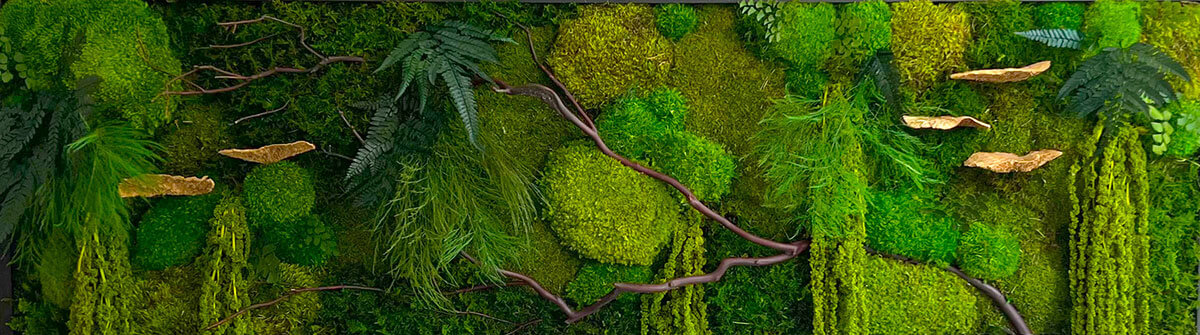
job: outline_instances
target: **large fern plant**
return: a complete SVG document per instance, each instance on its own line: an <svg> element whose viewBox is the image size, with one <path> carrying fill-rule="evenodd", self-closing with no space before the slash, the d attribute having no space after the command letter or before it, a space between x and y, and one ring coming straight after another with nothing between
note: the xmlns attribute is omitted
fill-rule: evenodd
<svg viewBox="0 0 1200 335"><path fill-rule="evenodd" d="M63 160L63 148L86 133L84 118L91 110L91 100L89 94L99 80L91 76L77 85L79 89L75 92L56 93L42 92L27 99L12 97L0 109L0 242L7 244L17 222L33 204L35 192L50 179L53 174L61 168Z"/></svg>
<svg viewBox="0 0 1200 335"><path fill-rule="evenodd" d="M375 112L364 145L359 149L345 175L345 179L363 204L374 205L391 198L399 180L405 175L405 167L397 162L427 157L444 123L441 113L432 113L428 116L423 116L416 101L412 99L404 99L394 100L385 98L378 101L359 103L355 107Z"/></svg>
<svg viewBox="0 0 1200 335"><path fill-rule="evenodd" d="M1126 48L1107 48L1083 62L1076 72L1065 82L1058 95L1059 99L1069 99L1072 112L1081 117L1098 114L1107 120L1114 120L1128 113L1141 114L1149 117L1150 103L1161 107L1177 98L1175 91L1165 77L1169 75L1177 76L1186 81L1191 81L1186 70L1177 62L1154 47L1146 44L1139 43Z"/></svg>
<svg viewBox="0 0 1200 335"><path fill-rule="evenodd" d="M400 87L396 96L397 100L414 86L418 96L418 109L425 111L432 86L440 82L444 84L457 111L465 126L470 142L478 148L482 148L478 142L479 124L475 99L472 89L472 79L476 77L491 81L478 64L485 62L498 63L498 56L490 42L514 42L510 39L459 21L445 21L426 30L412 34L400 43L381 64L375 73L399 64L401 68Z"/></svg>

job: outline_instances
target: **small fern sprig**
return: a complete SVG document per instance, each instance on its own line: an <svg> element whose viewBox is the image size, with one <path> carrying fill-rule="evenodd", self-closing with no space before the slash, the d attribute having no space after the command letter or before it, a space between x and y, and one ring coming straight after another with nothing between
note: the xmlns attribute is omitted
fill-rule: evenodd
<svg viewBox="0 0 1200 335"><path fill-rule="evenodd" d="M1061 48L1065 48L1078 50L1082 49L1083 35L1078 30L1072 29L1038 29L1026 31L1016 32L1014 33L1028 39L1043 43L1050 47Z"/></svg>
<svg viewBox="0 0 1200 335"><path fill-rule="evenodd" d="M478 148L482 149L478 141L479 123L471 81L475 77L490 81L490 77L478 66L482 62L498 63L498 55L490 42L502 42L513 43L512 39L457 21L445 21L424 31L414 33L400 43L380 65L376 73L389 68L397 64L401 64L400 87L396 95L396 100L408 92L410 87L415 86L418 94L418 110L425 111L430 90L439 81L447 87L451 100L466 128L469 141Z"/></svg>
<svg viewBox="0 0 1200 335"><path fill-rule="evenodd" d="M350 189L359 195L360 201L364 204L374 205L383 200L393 196L397 181L403 173L402 167L397 165L397 161L422 157L427 155L443 125L443 119L438 113L423 118L414 99L402 99L398 101L387 98L355 104L354 107L374 112L368 132L363 145L356 154L347 170L345 177Z"/></svg>

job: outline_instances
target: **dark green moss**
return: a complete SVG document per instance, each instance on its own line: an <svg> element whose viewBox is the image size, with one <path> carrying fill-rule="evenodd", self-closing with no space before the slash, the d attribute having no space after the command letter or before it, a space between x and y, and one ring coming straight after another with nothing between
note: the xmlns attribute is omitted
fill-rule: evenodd
<svg viewBox="0 0 1200 335"><path fill-rule="evenodd" d="M808 334L812 332L812 294L807 286L810 279L807 253L791 261L764 267L742 267L731 269L721 281L706 285L706 299L710 321L710 329L719 334ZM754 245L722 227L714 224L708 226L706 256L710 264L714 264L727 257L763 257L771 255L771 250ZM739 225L746 226L740 220ZM752 232L758 233L751 227Z"/></svg>
<svg viewBox="0 0 1200 335"><path fill-rule="evenodd" d="M315 194L310 173L294 163L287 161L280 162L256 167L247 175L243 187L245 193L247 216L253 227L265 227L293 221L302 218L310 213L315 199Z"/></svg>
<svg viewBox="0 0 1200 335"><path fill-rule="evenodd" d="M978 68L1019 67L1036 61L1032 51L1046 47L1014 33L1033 29L1034 25L1031 6L1025 6L1015 0L992 0L984 2L962 2L957 6L970 16L974 40L966 50L966 60L971 67Z"/></svg>
<svg viewBox="0 0 1200 335"><path fill-rule="evenodd" d="M220 198L219 194L211 193L206 195L186 197L169 197L156 201L154 205L142 218L138 224L132 262L137 267L150 270L160 270L173 266L189 263L201 252L208 229L208 222Z"/></svg>
<svg viewBox="0 0 1200 335"><path fill-rule="evenodd" d="M598 263L593 262L586 264L580 268L574 280L569 283L565 291L565 296L581 306L585 306L594 303L613 289L613 284L618 282L629 283L648 283L653 275L647 266L629 266ZM636 301L632 295L626 295L620 298L629 301Z"/></svg>
<svg viewBox="0 0 1200 335"><path fill-rule="evenodd" d="M162 167L165 172L178 175L197 175L215 168L221 163L222 158L217 151L232 148L233 143L228 132L228 122L222 119L222 113L219 106L204 106L192 104L184 104L178 111L174 121L163 127L160 142L165 149Z"/></svg>
<svg viewBox="0 0 1200 335"><path fill-rule="evenodd" d="M677 41L684 36L694 31L697 25L697 16L694 8L685 4L667 4L654 7L656 16L655 21L660 33L673 41Z"/></svg>
<svg viewBox="0 0 1200 335"><path fill-rule="evenodd" d="M548 224L542 220L538 220L531 225L527 235L528 243L514 262L515 268L539 281L546 289L557 294L561 294L569 282L576 277L576 273L580 266L581 261L564 247L551 230Z"/></svg>
<svg viewBox="0 0 1200 335"><path fill-rule="evenodd" d="M261 242L274 246L275 255L285 262L304 266L320 265L330 258L338 254L337 244L335 231L317 215L309 215L300 219L264 229Z"/></svg>

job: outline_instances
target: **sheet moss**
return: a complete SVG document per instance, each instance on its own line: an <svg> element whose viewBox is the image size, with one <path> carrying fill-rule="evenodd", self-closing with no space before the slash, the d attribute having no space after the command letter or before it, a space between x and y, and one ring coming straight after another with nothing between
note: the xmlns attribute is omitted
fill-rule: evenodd
<svg viewBox="0 0 1200 335"><path fill-rule="evenodd" d="M952 273L930 266L909 264L870 255L864 262L863 283L866 295L871 302L867 304L868 327L864 333L875 334L965 334L978 332L979 317L975 310L976 297L974 289Z"/></svg>
<svg viewBox="0 0 1200 335"><path fill-rule="evenodd" d="M895 65L905 85L912 90L919 92L931 86L934 82L943 80L945 74L966 69L964 56L972 35L971 25L968 15L955 7L947 5L937 5L927 0L918 0L892 4L892 40L891 49L895 56Z"/></svg>

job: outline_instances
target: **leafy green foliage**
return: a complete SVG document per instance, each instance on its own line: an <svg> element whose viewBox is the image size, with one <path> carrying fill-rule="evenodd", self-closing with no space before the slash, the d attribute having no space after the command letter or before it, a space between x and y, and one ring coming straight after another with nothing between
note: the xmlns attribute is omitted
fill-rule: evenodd
<svg viewBox="0 0 1200 335"><path fill-rule="evenodd" d="M250 304L250 280L246 279L250 246L250 232L241 198L233 196L225 196L215 207L212 213L211 227L207 235L207 245L197 267L203 276L211 279L203 281L200 287L199 308L198 318L202 324L212 324ZM242 335L249 334L249 325L251 321L247 318L238 318L213 330L213 334L228 335Z"/></svg>
<svg viewBox="0 0 1200 335"><path fill-rule="evenodd" d="M270 229L301 218L306 216L310 213L315 200L315 193L310 173L298 165L289 161L282 161L275 163L255 167L247 176L243 185L248 219L253 227Z"/></svg>
<svg viewBox="0 0 1200 335"><path fill-rule="evenodd" d="M1082 3L1054 2L1035 5L1032 13L1035 25L1039 28L1046 29L1080 29L1083 24L1083 17L1086 6Z"/></svg>
<svg viewBox="0 0 1200 335"><path fill-rule="evenodd" d="M657 27L660 33L673 41L677 41L681 38L694 31L698 25L696 12L694 8L685 4L674 3L655 6L655 12L656 16L655 21Z"/></svg>
<svg viewBox="0 0 1200 335"><path fill-rule="evenodd" d="M653 167L677 179L692 190L701 201L716 201L729 192L736 167L732 156L727 153L721 145L686 131L684 125L688 110L686 100L679 91L671 89L657 89L643 98L630 97L621 99L612 104L597 121L597 129L615 151L631 159L646 161Z"/></svg>
<svg viewBox="0 0 1200 335"><path fill-rule="evenodd" d="M481 143L489 149L481 153L462 136L466 129L455 126L446 128L439 136L429 159L411 156L389 163L398 165L399 173L392 199L381 203L376 212L372 228L383 267L392 275L409 281L419 301L445 308L446 301L439 288L443 284L457 285L456 279L445 275L448 266L462 251L468 251L480 261L483 274L497 280L496 269L510 259L520 246L512 232L525 231L533 219L535 195L532 190L531 173L495 144L495 134L481 133Z"/></svg>
<svg viewBox="0 0 1200 335"><path fill-rule="evenodd" d="M1165 110L1174 116L1174 133L1165 153L1167 156L1183 158L1193 156L1200 147L1200 102L1189 100L1180 100L1169 105Z"/></svg>
<svg viewBox="0 0 1200 335"><path fill-rule="evenodd" d="M1192 77L1200 76L1200 54L1194 51L1200 49L1200 7L1192 6L1186 6L1178 2L1147 2L1142 4L1142 41L1156 47L1168 55L1179 61ZM1200 99L1200 83L1194 82L1187 83L1177 79L1173 79L1171 84L1187 98L1192 99Z"/></svg>
<svg viewBox="0 0 1200 335"><path fill-rule="evenodd" d="M1083 32L1089 39L1088 45L1095 45L1099 48L1127 48L1141 40L1140 2L1134 1L1108 0L1100 0L1091 4L1085 13Z"/></svg>
<svg viewBox="0 0 1200 335"><path fill-rule="evenodd" d="M969 334L978 333L979 315L977 311L975 290L949 272L927 265L912 265L878 257L868 257L864 262L863 277L864 289L872 302L865 306L870 317L865 334Z"/></svg>
<svg viewBox="0 0 1200 335"><path fill-rule="evenodd" d="M575 279L568 284L564 295L582 307L594 303L613 289L613 284L618 282L635 283L648 283L651 279L652 273L647 266L632 266L598 263L592 262L580 268ZM625 295L620 298L628 302L635 299L635 295Z"/></svg>
<svg viewBox="0 0 1200 335"><path fill-rule="evenodd" d="M1072 183L1069 187L1072 203L1070 231L1071 241L1070 282L1073 301L1071 327L1076 331L1088 333L1123 334L1139 334L1148 332L1149 287L1150 283L1148 234L1149 204L1146 154L1138 140L1137 131L1127 126L1107 131L1114 135L1103 136L1105 125L1100 122L1089 139L1093 146L1083 148L1085 154L1071 169Z"/></svg>
<svg viewBox="0 0 1200 335"><path fill-rule="evenodd" d="M0 143L0 243L6 244L22 216L34 205L34 196L37 189L48 182L51 177L65 165L62 148L86 133L86 126L81 118L91 111L87 88L95 86L80 85L85 87L73 94L49 93L40 93L23 101L19 95L5 101L0 109Z"/></svg>
<svg viewBox="0 0 1200 335"><path fill-rule="evenodd" d="M873 194L870 200L870 210L866 216L867 242L873 249L886 253L906 256L924 262L942 266L949 265L955 259L959 236L956 222L948 215L933 204L933 200L919 193L912 193L899 190L890 192Z"/></svg>
<svg viewBox="0 0 1200 335"><path fill-rule="evenodd" d="M65 313L60 309L49 303L36 301L32 301L28 299L17 299L15 302L14 315L12 319L8 324L11 329L29 335L60 335L69 332L65 327L67 320Z"/></svg>
<svg viewBox="0 0 1200 335"><path fill-rule="evenodd" d="M578 99L584 108L592 109L601 107L613 99L636 87L660 87L672 66L672 44L655 29L654 12L650 6L635 4L617 5L587 6L580 8L579 18L565 21L560 27L557 40L552 51L547 57L547 61L562 82Z"/></svg>
<svg viewBox="0 0 1200 335"><path fill-rule="evenodd" d="M175 107L176 99L159 95L171 77L177 75L181 66L169 50L169 38L162 20L154 14L145 2L128 0L99 2L82 0L47 2L33 0L9 2L0 16L0 24L13 42L15 49L24 55L28 70L26 83L31 89L40 90L71 87L76 80L96 75L103 80L96 92L97 108L102 111L118 113L136 128L151 131L168 120Z"/></svg>
<svg viewBox="0 0 1200 335"><path fill-rule="evenodd" d="M427 153L434 143L443 126L443 118L440 113L426 116L422 116L415 99L403 99L396 101L389 99L383 99L375 102L361 103L357 107L374 112L364 144L358 151L346 172L345 180L349 182L350 189L355 190L361 203L373 206L377 205L394 195L397 180L401 177L403 167L392 162L403 159L406 155Z"/></svg>
<svg viewBox="0 0 1200 335"><path fill-rule="evenodd" d="M1083 38L1079 31L1072 29L1063 29L1039 29L1015 32L1015 34L1025 38L1039 42L1051 47L1060 48L1077 49L1081 49Z"/></svg>
<svg viewBox="0 0 1200 335"><path fill-rule="evenodd" d="M951 6L936 5L929 1L920 0L897 3L893 4L891 49L895 56L895 63L900 76L908 87L919 92L929 87L945 73L966 69L964 57L973 32L968 15L960 10Z"/></svg>
<svg viewBox="0 0 1200 335"><path fill-rule="evenodd" d="M512 42L512 40L489 31L456 21L447 21L428 29L411 35L399 44L375 71L376 73L397 64L401 64L400 85L396 100L406 93L409 88L415 86L419 100L418 110L426 111L427 101L431 89L439 81L445 85L463 123L470 141L478 147L479 121L475 98L471 83L474 76L491 82L491 78L478 67L481 62L499 62L495 49L488 43L493 42Z"/></svg>
<svg viewBox="0 0 1200 335"><path fill-rule="evenodd" d="M855 2L838 7L837 19L835 23L836 37L833 43L831 57L825 66L831 76L850 75L857 74L862 66L881 50L887 50L891 42L892 34L890 22L892 17L890 8L886 2L878 0ZM843 80L848 81L853 77Z"/></svg>
<svg viewBox="0 0 1200 335"><path fill-rule="evenodd" d="M1021 249L1015 235L1001 228L994 228L985 224L975 223L961 236L958 248L958 263L964 272L974 277L984 279L997 279L1011 276L1020 266Z"/></svg>
<svg viewBox="0 0 1200 335"><path fill-rule="evenodd" d="M751 29L746 37L747 41L752 43L760 40L769 43L774 43L778 41L779 35L779 30L776 25L777 20L781 5L779 2L771 0L742 0L738 2L738 10L743 20L753 25L755 29Z"/></svg>
<svg viewBox="0 0 1200 335"><path fill-rule="evenodd" d="M336 256L338 251L336 237L332 228L317 215L308 215L297 220L264 230L262 242L275 246L275 254L283 261L294 264L307 266L320 265L330 258Z"/></svg>
<svg viewBox="0 0 1200 335"><path fill-rule="evenodd" d="M1160 155L1164 155L1171 140L1171 135L1174 131L1174 127L1170 123L1173 114L1168 110L1160 110L1153 106L1149 106L1147 114L1148 114L1151 127L1151 134L1152 142L1151 151L1155 154Z"/></svg>
<svg viewBox="0 0 1200 335"><path fill-rule="evenodd" d="M0 82L8 83L17 78L24 79L27 77L28 67L25 63L25 55L14 48L12 39L5 34L4 26L0 24Z"/></svg>
<svg viewBox="0 0 1200 335"><path fill-rule="evenodd" d="M1097 55L1087 59L1073 75L1063 85L1058 94L1059 100L1070 97L1071 109L1077 116L1084 117L1094 114L1100 114L1103 119L1112 120L1127 113L1149 114L1150 102L1160 106L1176 99L1175 91L1166 79L1168 74L1190 81L1188 74L1177 62L1154 47L1149 45L1139 43L1127 48L1107 48Z"/></svg>
<svg viewBox="0 0 1200 335"><path fill-rule="evenodd" d="M137 267L149 270L161 270L169 267L190 263L201 251L208 228L207 224L219 199L218 194L211 193L206 195L187 197L169 197L156 201L154 205L142 218L137 227L132 262Z"/></svg>
<svg viewBox="0 0 1200 335"><path fill-rule="evenodd" d="M665 227L674 227L679 219L678 208L667 186L624 166L587 145L575 144L552 152L543 175L543 190L549 206L547 215L551 218L551 226L565 245L586 257L607 263L649 266L672 231Z"/></svg>
<svg viewBox="0 0 1200 335"><path fill-rule="evenodd" d="M776 40L771 45L772 53L796 66L812 68L820 68L830 56L832 49L831 45L835 38L835 27L836 13L834 7L828 3L788 2L781 4L776 16L775 26L776 30Z"/></svg>

